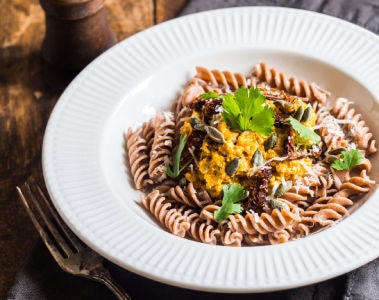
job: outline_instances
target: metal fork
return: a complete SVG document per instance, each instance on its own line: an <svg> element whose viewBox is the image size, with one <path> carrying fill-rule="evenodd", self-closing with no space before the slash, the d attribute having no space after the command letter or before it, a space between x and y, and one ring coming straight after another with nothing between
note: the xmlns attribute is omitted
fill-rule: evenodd
<svg viewBox="0 0 379 300"><path fill-rule="evenodd" d="M68 227L59 216L48 197L47 193L39 183L42 180L36 180L31 177L20 186L17 186L17 191L31 219L48 249L60 267L69 274L85 277L103 284L111 290L118 299L132 299L124 290L111 276L109 272L103 265L103 258L98 254L83 243Z"/></svg>

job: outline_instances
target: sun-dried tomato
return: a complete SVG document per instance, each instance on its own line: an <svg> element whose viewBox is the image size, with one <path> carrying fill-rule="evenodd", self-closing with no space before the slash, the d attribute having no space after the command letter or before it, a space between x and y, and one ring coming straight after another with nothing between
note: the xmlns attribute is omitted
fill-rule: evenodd
<svg viewBox="0 0 379 300"><path fill-rule="evenodd" d="M274 117L274 126L277 128L282 128L286 126L286 124L284 122L284 117L280 116L279 114L275 114Z"/></svg>
<svg viewBox="0 0 379 300"><path fill-rule="evenodd" d="M295 145L295 140L294 142L295 136L295 135L294 131L290 129L288 133L288 136L284 144L284 146L287 152L289 159L292 158L296 157L297 148Z"/></svg>
<svg viewBox="0 0 379 300"><path fill-rule="evenodd" d="M206 132L204 131L197 130L193 130L191 134L189 136L187 140L187 143L188 147L193 148L197 150L200 149L203 143L203 141L206 135Z"/></svg>
<svg viewBox="0 0 379 300"><path fill-rule="evenodd" d="M198 98L190 104L190 107L194 110L198 112L200 112L202 109L204 105L206 100L199 97L200 98Z"/></svg>
<svg viewBox="0 0 379 300"><path fill-rule="evenodd" d="M267 198L269 183L270 179L272 175L272 167L263 167L257 171L254 175L252 182L251 188L249 190L249 195L242 205L246 211L252 210L257 213L262 213Z"/></svg>
<svg viewBox="0 0 379 300"><path fill-rule="evenodd" d="M212 99L208 99L205 103L202 109L204 117L210 117L213 115L219 114L222 110L222 99L214 98Z"/></svg>

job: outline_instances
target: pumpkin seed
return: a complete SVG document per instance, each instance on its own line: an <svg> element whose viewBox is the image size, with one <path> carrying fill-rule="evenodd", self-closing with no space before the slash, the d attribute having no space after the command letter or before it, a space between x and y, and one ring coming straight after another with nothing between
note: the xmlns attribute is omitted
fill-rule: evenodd
<svg viewBox="0 0 379 300"><path fill-rule="evenodd" d="M205 131L206 129L205 130L206 125L198 123L199 124L196 124L192 127L196 130L201 131Z"/></svg>
<svg viewBox="0 0 379 300"><path fill-rule="evenodd" d="M286 193L291 187L292 185L292 181L290 180L286 180L288 181L282 181L284 182L280 183L276 190L275 189L274 197L280 197Z"/></svg>
<svg viewBox="0 0 379 300"><path fill-rule="evenodd" d="M301 121L302 118L304 113L304 109L303 106L300 106L296 111L294 115L294 118L299 121Z"/></svg>
<svg viewBox="0 0 379 300"><path fill-rule="evenodd" d="M240 159L241 158L237 157L235 158L227 164L226 169L226 171L227 175L232 176L236 173L240 164Z"/></svg>
<svg viewBox="0 0 379 300"><path fill-rule="evenodd" d="M223 135L219 130L214 127L210 126L205 126L205 130L210 138L215 142L220 144L225 143L225 139Z"/></svg>
<svg viewBox="0 0 379 300"><path fill-rule="evenodd" d="M261 167L264 163L264 159L262 154L260 150L258 148L254 153L252 159L252 161L253 167L257 168Z"/></svg>
<svg viewBox="0 0 379 300"><path fill-rule="evenodd" d="M277 140L277 135L278 134L274 133L264 142L264 147L265 151L266 151L275 147Z"/></svg>
<svg viewBox="0 0 379 300"><path fill-rule="evenodd" d="M275 105L284 113L292 113L295 109L294 105L290 102L282 100L276 100L278 101L274 101L274 105Z"/></svg>
<svg viewBox="0 0 379 300"><path fill-rule="evenodd" d="M190 119L190 124L193 128L194 127L199 124L201 123L199 118L195 117L196 116L191 116Z"/></svg>
<svg viewBox="0 0 379 300"><path fill-rule="evenodd" d="M332 155L328 154L324 159L324 161L328 163L329 164L333 164L334 161L338 159L339 158L335 155Z"/></svg>
<svg viewBox="0 0 379 300"><path fill-rule="evenodd" d="M267 201L267 205L272 209L279 209L280 211L284 209L289 209L289 207L286 203L281 200L277 199L268 199Z"/></svg>
<svg viewBox="0 0 379 300"><path fill-rule="evenodd" d="M328 154L332 155L336 155L340 154L344 151L346 151L346 148L341 147L339 148L338 148L328 151Z"/></svg>
<svg viewBox="0 0 379 300"><path fill-rule="evenodd" d="M305 109L300 121L303 122L304 122L308 121L311 116L312 110L311 112L311 107L308 105L306 109Z"/></svg>

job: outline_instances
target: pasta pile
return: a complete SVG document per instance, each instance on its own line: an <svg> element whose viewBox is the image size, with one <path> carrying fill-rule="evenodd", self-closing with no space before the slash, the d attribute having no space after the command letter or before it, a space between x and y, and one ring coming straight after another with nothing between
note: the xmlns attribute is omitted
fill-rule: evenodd
<svg viewBox="0 0 379 300"><path fill-rule="evenodd" d="M349 213L349 208L371 189L376 182L369 177L371 165L368 157L376 152L376 141L360 114L356 113L351 102L344 98L337 98L333 104L328 103L330 93L315 84L288 77L263 63L256 64L248 77L242 74L197 67L195 76L187 83L181 96L176 102L174 111L160 112L135 130L129 128L124 136L127 162L136 189L143 191L142 204L167 230L176 235L204 243L234 246L276 244L306 236L338 221ZM242 111L233 117L227 117L232 109L225 106L231 97L248 97L263 99L264 103L254 107L261 115L247 118ZM230 125L244 118L249 129L236 129ZM262 119L271 116L269 126Z"/></svg>

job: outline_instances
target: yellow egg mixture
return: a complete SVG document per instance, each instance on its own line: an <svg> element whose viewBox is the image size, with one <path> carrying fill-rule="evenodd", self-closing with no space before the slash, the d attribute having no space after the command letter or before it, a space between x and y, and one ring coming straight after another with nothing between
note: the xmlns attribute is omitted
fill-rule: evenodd
<svg viewBox="0 0 379 300"><path fill-rule="evenodd" d="M231 130L221 118L215 127L224 135L225 142L221 144L214 143L210 139L205 137L201 149L201 155L197 166L190 172L185 173L185 178L189 181L193 183L196 188L204 188L209 192L212 197L220 197L223 185L233 183L238 183L245 187L248 187L255 170L252 158L257 148L261 152L265 162L269 164L272 168L272 176L270 180L270 189L274 186L275 182L279 183L283 180L291 180L293 183L299 178L303 177L312 164L312 158L305 158L290 160L279 160L287 155L283 144L288 137L288 129L273 128L277 135L277 141L275 146L271 149L265 150L264 143L271 136L265 136L256 132ZM231 177L227 174L226 169L227 165L235 158L239 158L240 162L237 171ZM190 135L193 130L188 117L181 129L181 134ZM312 109L312 113L309 118L303 125L311 128L315 125L316 119L316 115ZM296 98L292 102L297 110L300 105L306 108L307 104ZM277 114L279 109L273 105L272 101L266 100L267 104L273 107ZM202 118L195 110L192 115L198 118Z"/></svg>

